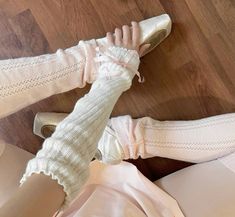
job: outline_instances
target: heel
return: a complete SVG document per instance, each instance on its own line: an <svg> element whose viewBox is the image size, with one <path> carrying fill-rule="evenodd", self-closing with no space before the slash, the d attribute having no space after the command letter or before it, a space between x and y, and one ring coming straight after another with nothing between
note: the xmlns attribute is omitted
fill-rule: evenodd
<svg viewBox="0 0 235 217"><path fill-rule="evenodd" d="M148 53L154 49L156 47L170 34L172 26L172 22L170 17L168 14L164 14L162 15L150 18L146 20L141 21L139 24L140 24L141 34L141 38L140 40L142 45L145 44L151 44L151 46L146 50L142 56L146 55Z"/></svg>
<svg viewBox="0 0 235 217"><path fill-rule="evenodd" d="M34 120L33 129L33 133L38 136L45 139L51 136L55 130L55 129L59 122L60 122L69 115L66 113L54 113L46 112L44 113L37 113Z"/></svg>
<svg viewBox="0 0 235 217"><path fill-rule="evenodd" d="M146 44L151 44L151 46L141 55L143 56L150 52L151 51L157 46L170 34L172 26L172 22L170 17L167 13L162 15L153 17L139 22L140 28L141 33L140 40L141 45ZM96 40L99 45L106 47L105 46L107 43L107 39L105 38L101 38Z"/></svg>

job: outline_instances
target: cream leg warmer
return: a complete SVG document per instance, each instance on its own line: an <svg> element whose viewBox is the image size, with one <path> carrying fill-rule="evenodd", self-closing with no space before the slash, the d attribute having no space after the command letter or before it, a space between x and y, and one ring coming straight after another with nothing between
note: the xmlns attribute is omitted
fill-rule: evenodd
<svg viewBox="0 0 235 217"><path fill-rule="evenodd" d="M102 160L107 163L117 163L121 160L131 158L135 159L139 157L146 158L157 156L197 163L216 159L229 154L235 151L235 114L231 113L192 121L158 121L147 117L138 119L133 119L129 116L124 116L113 118L110 121L99 143L99 149L104 153L106 158ZM103 145L105 140L107 145Z"/></svg>
<svg viewBox="0 0 235 217"><path fill-rule="evenodd" d="M122 92L130 88L131 83L139 64L139 57L136 51L126 49L117 47L111 47L106 52L102 53L100 57L101 65L98 71L98 78L93 84L90 92L77 102L72 113L61 122L60 122L52 136L44 141L43 147L37 154L35 158L29 161L26 171L21 181L22 184L28 179L26 178L35 173L43 173L50 176L63 186L66 196L65 205L68 205L76 196L88 177L88 172L89 164L97 150L97 145L100 138L107 123L112 110L115 104ZM125 63L128 64L128 68L124 67L121 63ZM116 61L112 62L115 58Z"/></svg>

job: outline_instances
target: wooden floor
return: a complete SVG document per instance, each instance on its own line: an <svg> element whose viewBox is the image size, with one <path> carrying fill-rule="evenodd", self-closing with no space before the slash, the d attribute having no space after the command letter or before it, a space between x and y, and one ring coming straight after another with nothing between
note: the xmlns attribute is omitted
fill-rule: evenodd
<svg viewBox="0 0 235 217"><path fill-rule="evenodd" d="M196 119L229 112L235 112L235 0L119 0L39 0L0 0L0 59L15 57L32 56L52 52L59 48L64 48L74 45L81 39L89 39L103 36L108 31L112 31L114 27L129 23L133 20L137 21L164 13L169 13L174 23L171 35L155 50L143 58L140 69L146 80L144 84L139 84L136 79L131 90L123 95L116 105L112 116L127 114L137 117L149 116L161 120L185 120ZM11 143L31 152L35 153L40 147L42 140L32 134L32 126L34 115L40 111L70 112L76 100L89 90L89 86L85 89L78 89L46 99L4 119L0 120L0 137ZM159 158L140 160L134 162L143 173L152 180L184 167L190 164Z"/></svg>

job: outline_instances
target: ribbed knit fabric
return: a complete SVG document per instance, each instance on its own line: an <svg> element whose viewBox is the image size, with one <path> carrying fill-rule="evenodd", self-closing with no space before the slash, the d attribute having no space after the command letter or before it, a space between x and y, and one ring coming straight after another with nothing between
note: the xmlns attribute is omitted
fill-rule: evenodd
<svg viewBox="0 0 235 217"><path fill-rule="evenodd" d="M112 47L107 50L107 54L111 54L112 58L109 57L104 61L106 54L102 53L99 57L103 57L98 61L101 65L99 69L97 79L93 84L90 92L78 101L75 106L73 112L58 125L53 135L44 141L43 148L39 151L34 159L30 160L27 166L26 171L21 181L22 184L26 181L28 177L35 173L43 173L50 176L63 186L66 195L65 206L69 204L78 193L81 187L85 182L88 176L88 167L97 150L97 144L107 123L112 110L115 104L122 92L130 88L132 79L136 75L132 72L138 69L139 59L137 52L117 47ZM123 62L128 64L128 68L122 66Z"/></svg>

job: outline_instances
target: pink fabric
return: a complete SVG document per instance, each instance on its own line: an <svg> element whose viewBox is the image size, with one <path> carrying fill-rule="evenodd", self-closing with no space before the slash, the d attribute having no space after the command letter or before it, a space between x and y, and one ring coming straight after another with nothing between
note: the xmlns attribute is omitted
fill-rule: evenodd
<svg viewBox="0 0 235 217"><path fill-rule="evenodd" d="M170 196L141 174L134 165L124 162L118 165L105 165L97 161L93 161L90 166L90 178L79 195L67 210L59 215L61 217L81 217L79 216L87 217L91 216L114 217L130 216L141 217L149 216L147 217L171 217L175 216L180 217L184 217L178 206L177 202Z"/></svg>
<svg viewBox="0 0 235 217"><path fill-rule="evenodd" d="M85 87L86 83L92 84L90 83L94 82L97 71L97 68L94 59L96 55L96 48L98 45L95 39L91 39L93 40L85 41L80 41L79 44L80 47L83 52L84 52L83 55L86 59L85 63L84 72L83 74L79 74L84 76L80 77L81 83L83 84L82 87Z"/></svg>

